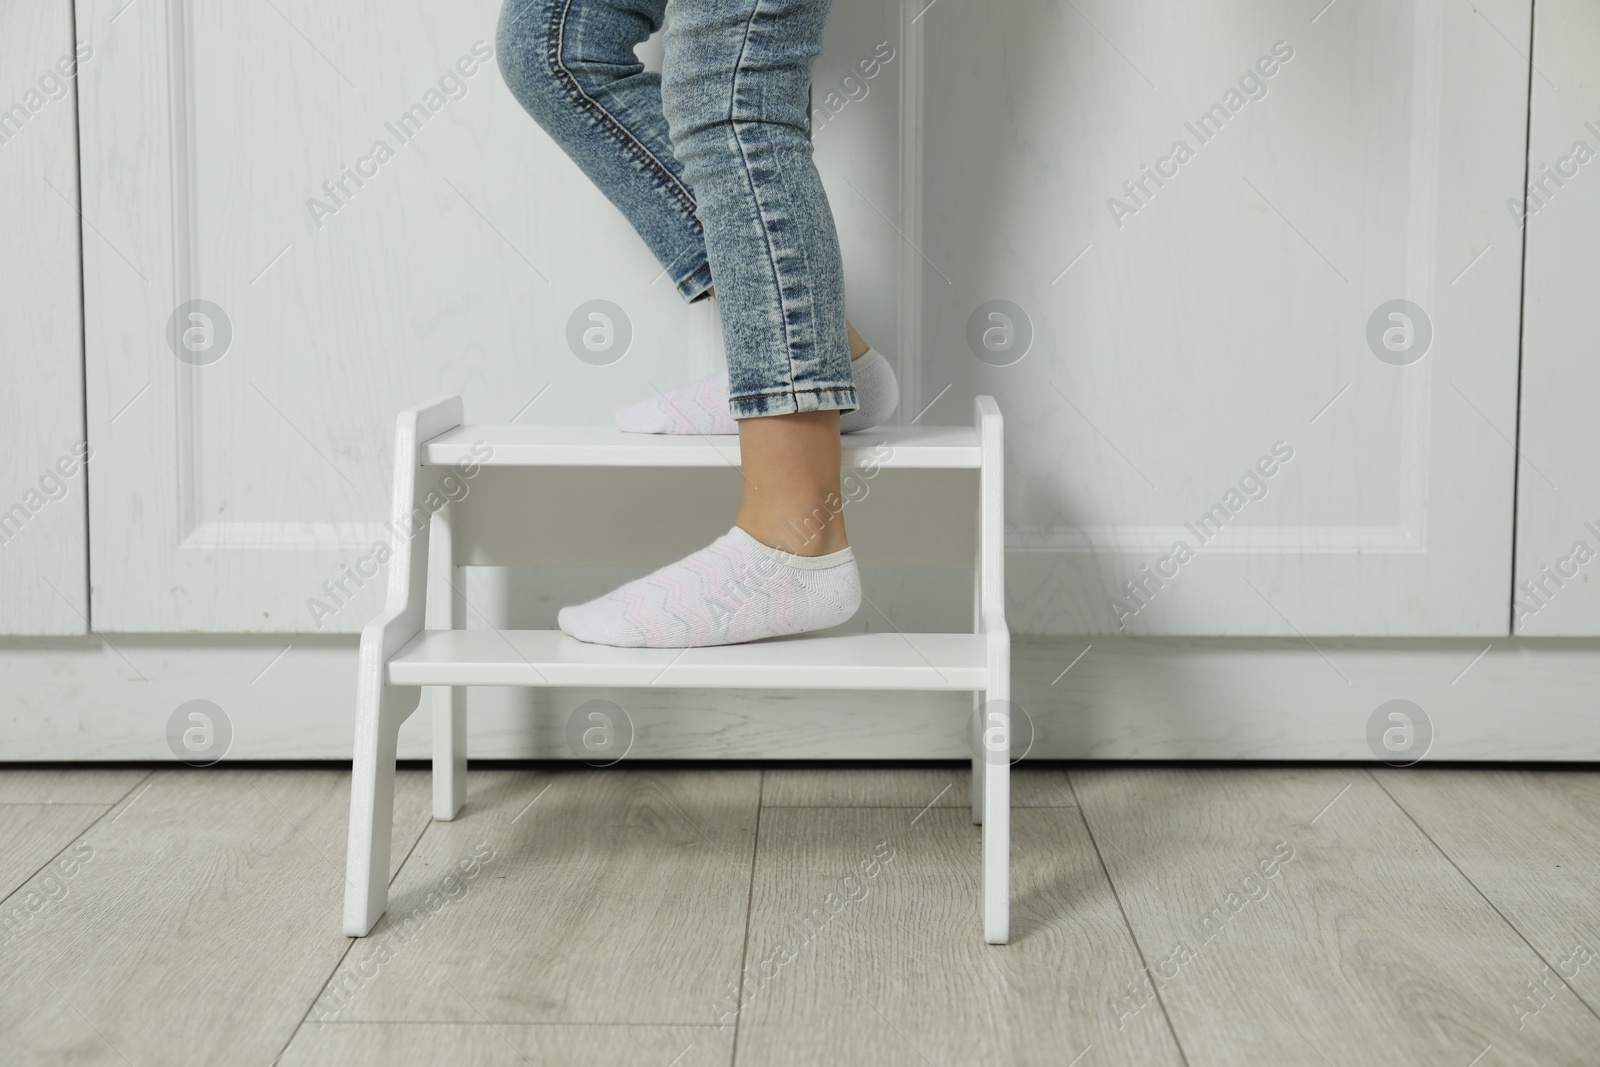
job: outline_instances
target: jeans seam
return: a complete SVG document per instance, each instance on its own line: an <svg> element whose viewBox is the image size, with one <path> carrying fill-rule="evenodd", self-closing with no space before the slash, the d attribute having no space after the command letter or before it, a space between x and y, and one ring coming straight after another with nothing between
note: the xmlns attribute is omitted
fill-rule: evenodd
<svg viewBox="0 0 1600 1067"><path fill-rule="evenodd" d="M736 401L781 396L792 396L804 393L820 393L845 392L854 390L854 385L834 385L803 388L788 388L774 391L743 394L736 396L730 396L730 400Z"/></svg>
<svg viewBox="0 0 1600 1067"><path fill-rule="evenodd" d="M561 55L565 26L573 0L556 0L547 26L546 59L551 68L563 82L567 95L632 156L654 172L676 202L698 229L704 229L696 214L694 198L667 166L663 164L649 148L641 143L624 124L584 91L574 74L565 66Z"/></svg>
<svg viewBox="0 0 1600 1067"><path fill-rule="evenodd" d="M691 283L703 273L705 278L705 288L701 289L692 296L684 296L691 303L708 296L714 284L708 263L702 262L695 270L677 283L681 293L682 287Z"/></svg>
<svg viewBox="0 0 1600 1067"><path fill-rule="evenodd" d="M693 266L685 275L673 277L674 286L681 286L693 278L703 270L709 271L709 264L708 259L702 250L688 248L664 268L665 273L672 274L674 268L687 257L693 256Z"/></svg>
<svg viewBox="0 0 1600 1067"><path fill-rule="evenodd" d="M732 77L728 110L730 134L739 152L742 167L761 228L779 308L791 384L796 375L792 352L793 344L785 295L759 193L751 174L748 154L741 139L736 111L743 61L748 50L751 31L760 10L762 0L755 0L750 17L747 21L739 53L736 59Z"/></svg>

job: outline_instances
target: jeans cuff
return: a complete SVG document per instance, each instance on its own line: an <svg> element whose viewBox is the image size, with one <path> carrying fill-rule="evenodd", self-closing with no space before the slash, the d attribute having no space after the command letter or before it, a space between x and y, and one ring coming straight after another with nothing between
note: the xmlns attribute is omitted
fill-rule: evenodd
<svg viewBox="0 0 1600 1067"><path fill-rule="evenodd" d="M702 259L692 272L676 281L676 286L682 298L687 302L692 302L700 298L713 285L709 263Z"/></svg>
<svg viewBox="0 0 1600 1067"><path fill-rule="evenodd" d="M730 411L735 420L754 417L774 416L814 411L835 410L845 413L857 410L860 404L854 386L824 386L818 387L730 398Z"/></svg>

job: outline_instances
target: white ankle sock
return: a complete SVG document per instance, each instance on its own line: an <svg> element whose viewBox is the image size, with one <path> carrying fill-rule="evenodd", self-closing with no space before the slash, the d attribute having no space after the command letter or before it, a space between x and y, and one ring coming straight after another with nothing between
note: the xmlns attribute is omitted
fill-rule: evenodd
<svg viewBox="0 0 1600 1067"><path fill-rule="evenodd" d="M874 349L870 349L852 364L853 377L860 407L855 411L841 415L840 425L842 433L856 432L872 428L891 416L898 404L898 383L890 362Z"/></svg>
<svg viewBox="0 0 1600 1067"><path fill-rule="evenodd" d="M861 602L859 571L850 548L819 557L795 556L769 547L736 526L711 545L593 601L560 609L557 622L564 633L586 642L627 647L691 647L731 644L821 629L842 623L854 615Z"/></svg>
<svg viewBox="0 0 1600 1067"><path fill-rule="evenodd" d="M737 424L730 414L728 374L721 373L618 409L615 415L616 425L625 432L665 434L737 434ZM898 404L898 383L888 359L870 347L860 358L852 362L852 372L860 406L856 411L841 416L841 432L853 432L871 428L890 416Z"/></svg>

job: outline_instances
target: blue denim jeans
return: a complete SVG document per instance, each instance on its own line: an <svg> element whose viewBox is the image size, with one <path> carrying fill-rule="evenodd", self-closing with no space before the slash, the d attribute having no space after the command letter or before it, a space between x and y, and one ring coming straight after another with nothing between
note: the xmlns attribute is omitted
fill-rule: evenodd
<svg viewBox="0 0 1600 1067"><path fill-rule="evenodd" d="M807 141L809 84L831 0L506 0L497 36L497 54L506 83L527 111L627 217L687 300L699 299L714 283L727 351L732 416L740 418L857 407L845 325L842 268L833 217ZM665 23L663 74L646 71L633 50Z"/></svg>

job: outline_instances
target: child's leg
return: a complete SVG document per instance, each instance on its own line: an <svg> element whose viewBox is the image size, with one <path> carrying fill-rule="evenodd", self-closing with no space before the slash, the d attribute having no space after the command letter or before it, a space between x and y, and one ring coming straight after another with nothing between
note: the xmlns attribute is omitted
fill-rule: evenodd
<svg viewBox="0 0 1600 1067"><path fill-rule="evenodd" d="M671 144L662 107L660 76L645 70L633 50L662 25L666 0L507 0L497 34L497 51L503 75L516 98L635 227L687 302L711 292L711 275L695 199ZM618 426L636 432L681 433L734 433L726 373L651 397L618 411ZM854 367L862 404L843 424L846 431L864 429L889 417L899 390L889 363L852 335L852 357L872 355Z"/></svg>
<svg viewBox="0 0 1600 1067"><path fill-rule="evenodd" d="M860 605L859 573L846 542L840 488L839 413L857 406L843 307L843 280L832 217L805 135L811 60L818 53L829 0L670 0L663 98L675 150L695 194L722 313L734 415L739 418L744 489L735 528L711 546L593 602L561 611L561 627L581 639L613 644L690 645L729 643L823 628L845 621Z"/></svg>
<svg viewBox="0 0 1600 1067"><path fill-rule="evenodd" d="M732 413L737 418L856 408L844 318L842 266L831 211L806 138L811 64L820 51L829 0L670 0L663 75L663 100L674 151L693 190L717 292L728 359Z"/></svg>

